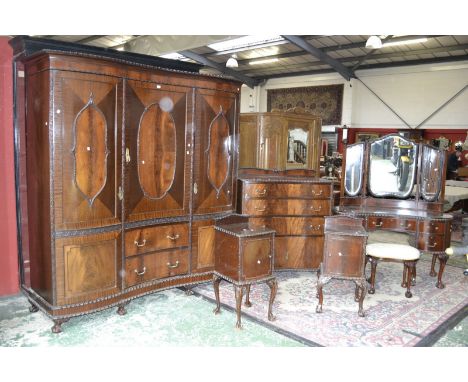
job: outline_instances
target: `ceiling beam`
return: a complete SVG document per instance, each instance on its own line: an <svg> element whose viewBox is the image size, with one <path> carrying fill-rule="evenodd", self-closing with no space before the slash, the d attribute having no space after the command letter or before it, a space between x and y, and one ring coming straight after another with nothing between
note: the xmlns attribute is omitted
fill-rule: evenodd
<svg viewBox="0 0 468 382"><path fill-rule="evenodd" d="M429 59L422 59L388 63L372 64L365 65L360 67L359 70L375 69L382 68L388 68L397 67L418 65L440 63L462 61L468 60L468 54L460 56L442 57L433 58ZM317 70L311 70L294 72L285 74L286 73L275 74L263 76L258 76L252 77L256 80L260 82L270 79L277 78L299 76L321 74L327 73L331 73L336 72L332 69L319 69Z"/></svg>
<svg viewBox="0 0 468 382"><path fill-rule="evenodd" d="M105 37L105 35L94 35L75 41L75 43L78 43L83 44L91 42L103 37Z"/></svg>
<svg viewBox="0 0 468 382"><path fill-rule="evenodd" d="M260 82L256 80L243 74L226 67L224 64L220 64L213 61L202 55L192 52L188 50L183 50L178 52L184 56L191 59L204 65L215 69L222 73L230 76L244 83L248 86L253 89Z"/></svg>
<svg viewBox="0 0 468 382"><path fill-rule="evenodd" d="M306 41L300 37L292 35L283 35L284 38L312 55L317 58L324 63L329 65L348 81L355 75L352 72L338 61L332 58L325 53L321 50L313 46Z"/></svg>

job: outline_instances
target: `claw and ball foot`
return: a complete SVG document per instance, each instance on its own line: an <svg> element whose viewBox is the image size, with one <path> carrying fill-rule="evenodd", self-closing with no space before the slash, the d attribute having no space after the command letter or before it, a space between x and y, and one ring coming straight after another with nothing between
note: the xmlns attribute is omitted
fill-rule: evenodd
<svg viewBox="0 0 468 382"><path fill-rule="evenodd" d="M119 305L117 310L117 314L121 316L125 315L127 312L127 311L124 305Z"/></svg>
<svg viewBox="0 0 468 382"><path fill-rule="evenodd" d="M57 320L53 320L54 324L54 325L51 330L55 334L61 333L62 331L61 325L69 320L67 319L55 319Z"/></svg>
<svg viewBox="0 0 468 382"><path fill-rule="evenodd" d="M29 306L29 311L30 313L34 313L39 311L39 308L35 305L31 304L30 308Z"/></svg>

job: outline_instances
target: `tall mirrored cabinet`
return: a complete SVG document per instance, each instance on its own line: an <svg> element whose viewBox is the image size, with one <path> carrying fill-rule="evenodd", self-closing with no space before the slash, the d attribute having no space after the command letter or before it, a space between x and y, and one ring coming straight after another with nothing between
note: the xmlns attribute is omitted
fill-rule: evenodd
<svg viewBox="0 0 468 382"><path fill-rule="evenodd" d="M254 168L279 171L295 169L312 170L319 176L319 154L321 131L321 118L297 109L290 112L281 112L277 111L260 113L246 113L240 115L240 157L239 168Z"/></svg>

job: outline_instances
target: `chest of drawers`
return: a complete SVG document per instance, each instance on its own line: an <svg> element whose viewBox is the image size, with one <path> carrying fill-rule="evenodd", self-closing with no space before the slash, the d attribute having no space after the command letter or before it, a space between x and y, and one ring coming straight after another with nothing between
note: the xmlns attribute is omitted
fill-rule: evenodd
<svg viewBox="0 0 468 382"><path fill-rule="evenodd" d="M314 178L294 176L266 175L251 176L245 175L239 179L239 191L238 212L249 218L249 225L254 228L259 227L268 227L276 230L275 241L275 269L318 269L322 258L324 239L323 234L324 216L331 215L333 204L333 186L330 181Z"/></svg>

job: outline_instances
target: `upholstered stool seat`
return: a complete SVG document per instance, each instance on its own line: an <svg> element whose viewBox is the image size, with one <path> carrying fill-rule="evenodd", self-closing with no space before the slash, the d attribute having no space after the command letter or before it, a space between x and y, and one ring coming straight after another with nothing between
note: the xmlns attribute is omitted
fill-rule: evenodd
<svg viewBox="0 0 468 382"><path fill-rule="evenodd" d="M416 273L416 262L420 259L420 254L419 250L411 246L403 244L383 243L375 243L366 245L366 260L371 263L371 273L370 282L371 286L369 290L369 294L375 294L375 278L377 263L380 261L390 261L403 262L404 266L403 273L403 280L401 286L407 288L405 295L407 298L411 298L412 294L410 289L411 285L415 285Z"/></svg>

